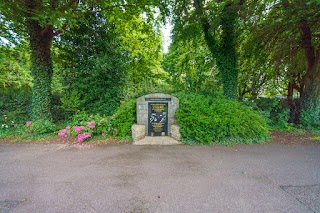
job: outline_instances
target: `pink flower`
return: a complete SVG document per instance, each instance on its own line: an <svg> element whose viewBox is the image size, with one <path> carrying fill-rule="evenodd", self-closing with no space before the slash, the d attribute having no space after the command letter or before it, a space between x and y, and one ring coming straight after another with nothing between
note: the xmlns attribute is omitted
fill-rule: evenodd
<svg viewBox="0 0 320 213"><path fill-rule="evenodd" d="M105 133L102 133L102 137L105 137Z"/></svg>
<svg viewBox="0 0 320 213"><path fill-rule="evenodd" d="M78 134L78 141L79 143L84 142L82 141L86 138L84 138L84 134Z"/></svg>
<svg viewBox="0 0 320 213"><path fill-rule="evenodd" d="M88 122L87 124L89 128L94 129L96 127L94 126L95 122L93 120L92 122Z"/></svg>
<svg viewBox="0 0 320 213"><path fill-rule="evenodd" d="M70 130L70 128L72 127L68 126L67 125L66 130Z"/></svg>
<svg viewBox="0 0 320 213"><path fill-rule="evenodd" d="M66 135L67 131L68 130L64 129L62 130L58 133L58 136L65 138L67 137L67 133Z"/></svg>
<svg viewBox="0 0 320 213"><path fill-rule="evenodd" d="M63 132L59 132L58 135L58 136L62 137L66 137L66 136Z"/></svg>
<svg viewBox="0 0 320 213"><path fill-rule="evenodd" d="M26 124L26 126L31 126L32 124L32 122L31 121L27 121Z"/></svg>
<svg viewBox="0 0 320 213"><path fill-rule="evenodd" d="M74 126L74 129L79 135L81 131L85 129L84 128L83 126Z"/></svg>
<svg viewBox="0 0 320 213"><path fill-rule="evenodd" d="M80 143L84 141L86 139L91 137L91 134L89 133L85 134L78 134L78 142Z"/></svg>

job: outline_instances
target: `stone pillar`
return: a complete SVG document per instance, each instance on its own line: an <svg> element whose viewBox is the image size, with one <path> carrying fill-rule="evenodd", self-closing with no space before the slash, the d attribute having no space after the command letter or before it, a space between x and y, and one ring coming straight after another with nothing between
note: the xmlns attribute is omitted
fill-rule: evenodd
<svg viewBox="0 0 320 213"><path fill-rule="evenodd" d="M145 136L145 125L140 125L134 124L131 129L132 131L132 137L134 141L137 141L143 139Z"/></svg>
<svg viewBox="0 0 320 213"><path fill-rule="evenodd" d="M175 139L176 140L180 141L181 137L180 128L180 126L176 125L171 125L171 137Z"/></svg>

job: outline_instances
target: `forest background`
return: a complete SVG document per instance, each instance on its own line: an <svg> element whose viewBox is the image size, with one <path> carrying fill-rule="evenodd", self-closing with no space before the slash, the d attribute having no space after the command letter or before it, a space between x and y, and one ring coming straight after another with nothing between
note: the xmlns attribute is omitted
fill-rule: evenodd
<svg viewBox="0 0 320 213"><path fill-rule="evenodd" d="M246 0L214 1L195 0L111 1L90 0L86 1L70 0L18 0L16 1L1 1L0 6L0 109L1 137L23 134L53 134L67 126L84 126L87 133L101 137L115 136L122 137L129 137L131 124L135 122L135 99L144 94L158 92L176 94L181 100L181 110L177 114L185 141L196 141L201 143L248 142L262 141L268 138L267 130L320 129L320 1L263 0L256 1ZM164 52L161 28L168 22L172 24L171 41L168 52ZM78 131L64 129L66 133L80 136ZM93 121L97 125L90 129L86 123ZM248 110L248 117L236 109ZM259 121L252 125L252 119ZM194 125L188 126L192 120Z"/></svg>

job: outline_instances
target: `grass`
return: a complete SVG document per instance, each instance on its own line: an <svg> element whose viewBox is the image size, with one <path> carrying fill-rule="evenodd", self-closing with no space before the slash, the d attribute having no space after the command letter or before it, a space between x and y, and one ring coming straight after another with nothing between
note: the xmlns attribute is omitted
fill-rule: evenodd
<svg viewBox="0 0 320 213"><path fill-rule="evenodd" d="M19 128L12 128L4 129L0 129L0 139L13 138L11 137L19 136L25 133L25 129L23 128L17 127Z"/></svg>
<svg viewBox="0 0 320 213"><path fill-rule="evenodd" d="M27 134L29 133L25 134L19 137L15 140L16 142L27 141L32 141L43 140L51 138L57 135L55 134L57 133L53 133L39 134Z"/></svg>
<svg viewBox="0 0 320 213"><path fill-rule="evenodd" d="M316 143L320 143L320 131L313 131L312 134L313 135L310 139L316 142Z"/></svg>

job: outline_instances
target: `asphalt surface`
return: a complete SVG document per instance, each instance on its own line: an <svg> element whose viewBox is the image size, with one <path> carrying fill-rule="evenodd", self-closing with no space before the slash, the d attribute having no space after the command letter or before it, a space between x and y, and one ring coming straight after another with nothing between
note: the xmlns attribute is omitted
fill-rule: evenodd
<svg viewBox="0 0 320 213"><path fill-rule="evenodd" d="M48 145L24 144L0 144L0 213L35 212L50 212L54 213L65 212L126 212L130 213L151 212L250 212L320 212L320 144L298 145L271 144L259 145L239 145L231 147L217 146L210 147L204 146L188 146L184 145L168 146L101 145L92 147L88 146L52 144Z"/></svg>

